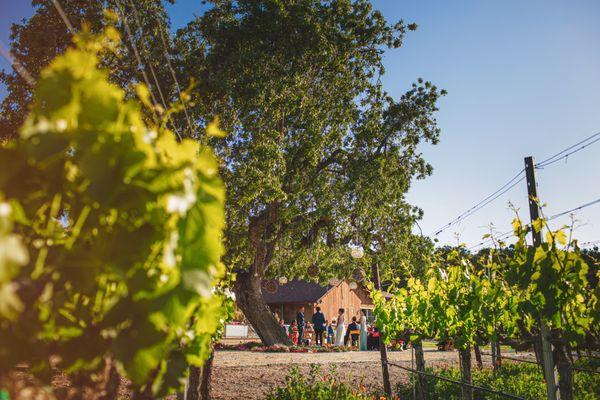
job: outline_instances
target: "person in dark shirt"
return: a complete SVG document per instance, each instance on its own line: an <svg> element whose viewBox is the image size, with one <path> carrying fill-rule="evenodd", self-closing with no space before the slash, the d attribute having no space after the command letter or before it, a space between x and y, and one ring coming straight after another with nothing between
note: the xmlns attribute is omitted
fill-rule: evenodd
<svg viewBox="0 0 600 400"><path fill-rule="evenodd" d="M297 344L298 346L302 345L303 341L303 336L305 324L304 310L303 306L299 308L296 318L297 325L299 337Z"/></svg>
<svg viewBox="0 0 600 400"><path fill-rule="evenodd" d="M355 315L353 318L352 316L352 321L348 326L348 330L349 334L351 337L351 345L353 346L357 346L360 334L356 334L354 333L350 334L350 332L355 331L360 331L360 326L357 322L357 319Z"/></svg>
<svg viewBox="0 0 600 400"><path fill-rule="evenodd" d="M316 312L313 314L312 319L313 324L316 337L315 340L315 345L322 346L323 344L323 333L326 327L326 322L324 314L321 311L321 307L316 307Z"/></svg>

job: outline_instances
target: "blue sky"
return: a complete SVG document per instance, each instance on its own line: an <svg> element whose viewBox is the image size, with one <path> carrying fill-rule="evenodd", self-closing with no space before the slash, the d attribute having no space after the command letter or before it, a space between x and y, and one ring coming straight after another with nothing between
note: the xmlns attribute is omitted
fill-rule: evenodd
<svg viewBox="0 0 600 400"><path fill-rule="evenodd" d="M391 22L400 19L419 24L419 30L408 34L403 47L387 54L385 60L387 74L383 84L392 95L398 97L419 77L429 80L450 93L441 101L438 119L442 132L440 145L423 147L423 154L434 166L434 176L415 183L408 196L411 202L423 208L425 215L421 225L425 234L432 232L500 187L523 167L523 157L532 155L541 160L600 130L600 0L509 0L499 1L459 0L374 0L374 4ZM600 198L600 142L568 158L568 163L560 162L537 172L541 199L548 204L546 212L551 215ZM468 245L477 244L491 222L501 231L509 230L512 213L506 204L511 201L520 208L522 217L527 218L526 186L522 183L460 224L438 235L441 243L456 243L455 234ZM584 242L600 240L600 203L576 213L579 224L574 236ZM29 2L1 0L3 12L0 18L0 39L7 45L10 23L31 14ZM175 27L182 25L203 10L199 0L180 0L168 9ZM553 221L555 227L570 220L566 217ZM1 68L8 65L2 60Z"/></svg>

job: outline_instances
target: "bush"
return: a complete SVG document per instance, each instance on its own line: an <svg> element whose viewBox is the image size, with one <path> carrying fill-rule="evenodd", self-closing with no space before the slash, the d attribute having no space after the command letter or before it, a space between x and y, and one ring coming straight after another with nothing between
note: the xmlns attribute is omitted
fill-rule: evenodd
<svg viewBox="0 0 600 400"><path fill-rule="evenodd" d="M486 368L472 371L472 380L475 385L498 390L531 399L540 399L545 397L545 386L542 373L537 365L528 364L505 363L499 371L495 373L491 368ZM583 372L576 372L574 392L576 400L588 400L600 398L600 381L596 375ZM427 378L430 399L461 400L461 386L448 382ZM460 380L461 374L458 367L449 367L445 368L427 368L428 372L444 376L451 379ZM397 390L398 396L403 399L413 399L413 392L414 376L411 376L411 384L403 383L399 384ZM474 391L474 400L500 400L504 397L479 391Z"/></svg>
<svg viewBox="0 0 600 400"><path fill-rule="evenodd" d="M367 396L364 392L364 386L360 385L361 390L356 389L345 383L340 381L338 374L333 369L328 373L323 373L319 366L313 365L307 377L301 373L296 367L292 368L290 373L286 378L286 382L284 386L274 388L267 398L269 400L368 400L374 398Z"/></svg>

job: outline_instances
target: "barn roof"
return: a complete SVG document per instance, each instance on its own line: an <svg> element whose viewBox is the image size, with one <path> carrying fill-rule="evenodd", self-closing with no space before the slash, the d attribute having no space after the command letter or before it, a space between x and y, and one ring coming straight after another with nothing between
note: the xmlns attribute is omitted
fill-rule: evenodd
<svg viewBox="0 0 600 400"><path fill-rule="evenodd" d="M313 303L317 301L331 289L334 287L330 285L322 286L314 282L303 280L294 279L283 285L278 285L278 290L274 293L268 293L263 288L263 298L267 304L306 303Z"/></svg>

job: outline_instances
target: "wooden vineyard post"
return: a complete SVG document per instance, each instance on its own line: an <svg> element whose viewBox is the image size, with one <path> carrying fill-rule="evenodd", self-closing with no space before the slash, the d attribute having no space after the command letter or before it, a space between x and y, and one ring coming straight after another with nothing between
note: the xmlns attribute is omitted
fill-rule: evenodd
<svg viewBox="0 0 600 400"><path fill-rule="evenodd" d="M387 350L385 343L385 332L383 328L380 330L379 341L379 345L381 362L382 366L383 380L384 391L386 395L391 397L392 393L390 380L388 363ZM373 263L372 266L373 283L374 283L375 290L381 290L379 275L379 269L377 263Z"/></svg>
<svg viewBox="0 0 600 400"><path fill-rule="evenodd" d="M548 339L549 331L544 318L540 318L540 332L542 348L542 352L543 370L546 383L547 395L547 400L559 400L561 395L557 392L556 377L556 371L554 364L551 345ZM528 193L529 207L532 226L531 230L534 248L540 246L542 242L542 236L541 231L536 231L533 227L533 222L539 219L540 214L539 209L539 200L537 192L537 187L535 177L535 165L533 157L530 156L525 158L525 169Z"/></svg>

